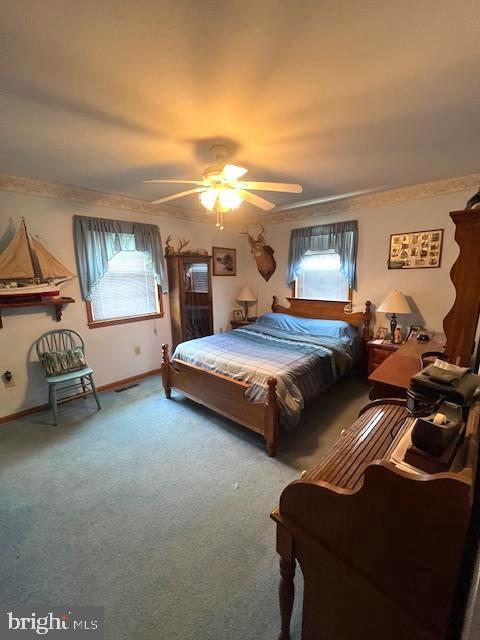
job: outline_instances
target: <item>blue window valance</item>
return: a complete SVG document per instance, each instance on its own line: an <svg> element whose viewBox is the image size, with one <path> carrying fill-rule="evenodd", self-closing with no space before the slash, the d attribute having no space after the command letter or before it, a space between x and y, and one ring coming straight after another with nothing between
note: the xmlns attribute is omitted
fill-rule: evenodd
<svg viewBox="0 0 480 640"><path fill-rule="evenodd" d="M356 220L348 221L291 230L289 253L289 257L287 277L287 286L291 286L298 274L302 262L308 252L325 251L333 250L340 255L340 271L347 281L350 288L356 289L356 262L358 238L358 226Z"/></svg>
<svg viewBox="0 0 480 640"><path fill-rule="evenodd" d="M155 225L75 215L73 219L73 232L79 280L83 300L90 300L92 289L106 273L108 269L108 263L119 251L145 251L151 263L154 275L163 292L167 292L167 282L159 227Z"/></svg>

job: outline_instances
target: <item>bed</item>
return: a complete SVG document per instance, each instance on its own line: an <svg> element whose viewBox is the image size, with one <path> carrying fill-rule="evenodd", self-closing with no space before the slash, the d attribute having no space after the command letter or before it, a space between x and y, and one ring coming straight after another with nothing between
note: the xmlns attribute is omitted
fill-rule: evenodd
<svg viewBox="0 0 480 640"><path fill-rule="evenodd" d="M162 377L166 397L170 399L172 389L256 432L265 439L268 455L275 456L280 428L295 429L299 422L305 404L329 387L359 362L365 351L365 344L370 337L371 303L367 300L364 312L349 313L343 302L306 300L288 297L289 307L282 307L274 296L271 313L260 317L256 323L224 333L185 342L178 345L171 360L168 345L163 344Z"/></svg>

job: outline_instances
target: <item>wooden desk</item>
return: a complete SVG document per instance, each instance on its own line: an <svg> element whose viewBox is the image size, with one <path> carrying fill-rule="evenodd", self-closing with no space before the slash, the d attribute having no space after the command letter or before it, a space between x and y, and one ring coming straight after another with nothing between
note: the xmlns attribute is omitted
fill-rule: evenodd
<svg viewBox="0 0 480 640"><path fill-rule="evenodd" d="M407 342L375 368L368 378L369 382L373 385L369 395L372 400L386 397L405 398L411 377L420 371L421 367L420 356L427 351L444 351L445 338L444 334L436 333L429 342L421 342L414 339Z"/></svg>
<svg viewBox="0 0 480 640"><path fill-rule="evenodd" d="M397 456L398 445L411 431L413 420L400 400L368 404L353 425L345 432L320 464L286 487L272 516L277 525L277 551L280 556L280 586L281 640L290 640L290 620L295 597L294 576L298 561L304 577L302 640L445 640L473 500L480 425L480 401L471 408L466 429L466 436L459 452L459 466L442 473L428 474L412 466L406 467Z"/></svg>

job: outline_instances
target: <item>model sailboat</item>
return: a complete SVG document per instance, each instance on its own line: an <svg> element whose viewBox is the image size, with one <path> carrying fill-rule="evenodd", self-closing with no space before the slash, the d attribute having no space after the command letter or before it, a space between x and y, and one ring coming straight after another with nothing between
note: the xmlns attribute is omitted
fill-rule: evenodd
<svg viewBox="0 0 480 640"><path fill-rule="evenodd" d="M23 217L22 223L9 244L0 255L0 299L15 298L38 296L59 296L59 287L64 283L74 277L73 273L47 250L40 242L29 234Z"/></svg>

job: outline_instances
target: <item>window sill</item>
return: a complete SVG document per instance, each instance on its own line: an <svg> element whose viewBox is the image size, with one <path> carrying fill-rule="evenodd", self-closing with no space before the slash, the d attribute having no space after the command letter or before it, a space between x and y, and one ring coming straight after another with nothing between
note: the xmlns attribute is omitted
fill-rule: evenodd
<svg viewBox="0 0 480 640"><path fill-rule="evenodd" d="M141 321L152 319L161 318L165 317L163 312L158 312L160 313L149 314L138 316L124 318L104 320L99 320L97 321L89 319L88 324L89 328L91 329L110 326Z"/></svg>

